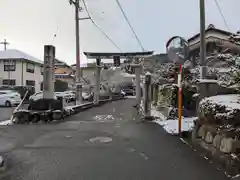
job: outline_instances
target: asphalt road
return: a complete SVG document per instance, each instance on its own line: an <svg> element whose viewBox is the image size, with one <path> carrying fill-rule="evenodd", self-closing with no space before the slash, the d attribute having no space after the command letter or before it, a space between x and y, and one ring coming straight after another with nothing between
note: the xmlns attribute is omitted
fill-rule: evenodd
<svg viewBox="0 0 240 180"><path fill-rule="evenodd" d="M0 107L0 123L2 121L9 120L11 116L13 111L14 111L15 107Z"/></svg>
<svg viewBox="0 0 240 180"><path fill-rule="evenodd" d="M0 126L0 154L6 159L7 165L6 170L0 174L0 180L106 180L203 180L225 180L226 178L223 172L217 170L214 166L198 155L191 149L180 141L179 138L167 135L159 125L152 123L138 123L132 120L131 113L131 107L134 100L122 100L106 104L100 107L90 109L72 117L67 121L57 124L22 125L4 126Z"/></svg>

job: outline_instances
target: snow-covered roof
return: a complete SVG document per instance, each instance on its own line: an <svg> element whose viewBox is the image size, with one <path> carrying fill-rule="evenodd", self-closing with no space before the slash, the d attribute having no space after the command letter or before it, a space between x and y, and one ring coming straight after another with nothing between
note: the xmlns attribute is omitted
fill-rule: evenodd
<svg viewBox="0 0 240 180"><path fill-rule="evenodd" d="M36 58L21 51L14 49L9 49L5 51L0 51L0 59L23 59L31 61L35 63L43 64L43 61L40 60Z"/></svg>

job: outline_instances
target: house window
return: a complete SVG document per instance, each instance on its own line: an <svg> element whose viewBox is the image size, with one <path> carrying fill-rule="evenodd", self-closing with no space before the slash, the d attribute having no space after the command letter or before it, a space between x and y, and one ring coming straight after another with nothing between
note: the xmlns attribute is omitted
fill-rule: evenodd
<svg viewBox="0 0 240 180"><path fill-rule="evenodd" d="M26 86L34 86L35 88L35 81L33 80L26 80Z"/></svg>
<svg viewBox="0 0 240 180"><path fill-rule="evenodd" d="M27 63L26 66L26 72L33 73L34 73L35 65L36 64L31 63Z"/></svg>
<svg viewBox="0 0 240 180"><path fill-rule="evenodd" d="M2 82L3 85L16 85L16 80L14 79L3 79Z"/></svg>
<svg viewBox="0 0 240 180"><path fill-rule="evenodd" d="M4 71L15 71L16 69L16 61L12 60L4 60Z"/></svg>

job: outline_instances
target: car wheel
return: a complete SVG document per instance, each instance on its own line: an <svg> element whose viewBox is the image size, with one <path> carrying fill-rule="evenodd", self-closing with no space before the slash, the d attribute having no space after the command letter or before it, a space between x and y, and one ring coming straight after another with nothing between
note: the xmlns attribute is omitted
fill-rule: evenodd
<svg viewBox="0 0 240 180"><path fill-rule="evenodd" d="M7 101L5 103L6 108L7 107L11 107L11 102Z"/></svg>

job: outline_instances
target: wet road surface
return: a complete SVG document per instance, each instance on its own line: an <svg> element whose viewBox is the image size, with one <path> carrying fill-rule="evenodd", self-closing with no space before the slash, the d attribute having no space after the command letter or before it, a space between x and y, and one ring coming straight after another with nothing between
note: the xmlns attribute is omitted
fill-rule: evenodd
<svg viewBox="0 0 240 180"><path fill-rule="evenodd" d="M222 180L226 179L223 172L219 171L211 164L198 155L190 148L181 142L179 138L167 135L159 125L152 123L137 123L132 120L132 112L131 107L134 101L129 99L109 103L102 106L90 109L73 116L66 121L58 124L21 125L5 126L0 126L0 154L6 159L7 165L5 172L0 173L0 180L96 180L203 180Z"/></svg>

